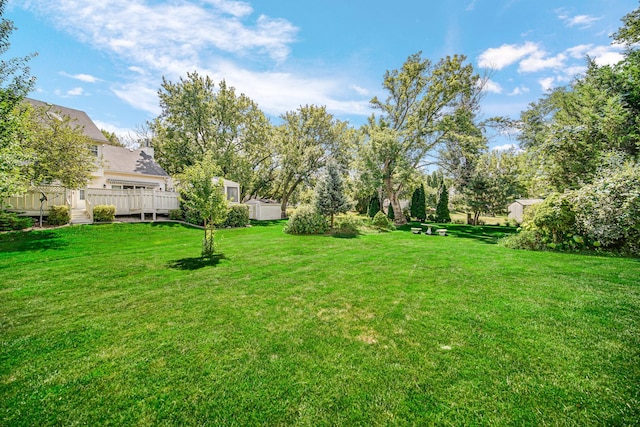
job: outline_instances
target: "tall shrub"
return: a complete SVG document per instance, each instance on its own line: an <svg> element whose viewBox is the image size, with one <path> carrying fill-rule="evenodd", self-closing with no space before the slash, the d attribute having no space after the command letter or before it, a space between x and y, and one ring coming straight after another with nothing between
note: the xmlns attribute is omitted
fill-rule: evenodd
<svg viewBox="0 0 640 427"><path fill-rule="evenodd" d="M372 218L381 210L380 207L380 202L379 198L377 194L375 194L371 197L368 209L368 216Z"/></svg>
<svg viewBox="0 0 640 427"><path fill-rule="evenodd" d="M426 198L424 184L421 184L419 188L418 187L419 192L418 197L416 201L415 213L411 213L416 219L422 222L426 221Z"/></svg>
<svg viewBox="0 0 640 427"><path fill-rule="evenodd" d="M319 213L330 216L330 225L332 229L334 225L334 215L347 212L349 208L349 202L344 192L344 186L342 178L336 165L331 162L327 167L327 173L325 177L319 181L315 191L315 197L316 207Z"/></svg>
<svg viewBox="0 0 640 427"><path fill-rule="evenodd" d="M290 234L323 234L328 231L329 225L325 218L313 207L308 205L303 205L296 209L294 213L290 217L284 229L284 232Z"/></svg>
<svg viewBox="0 0 640 427"><path fill-rule="evenodd" d="M571 198L575 208L575 223L578 230L586 235L590 240L599 242L604 248L620 249L631 254L640 255L640 165L632 163L620 169L603 174L591 184L574 191Z"/></svg>
<svg viewBox="0 0 640 427"><path fill-rule="evenodd" d="M440 187L439 186L438 193L436 211L436 221L442 223L446 223L451 221L449 209L448 205L449 201L448 189L443 181Z"/></svg>
<svg viewBox="0 0 640 427"><path fill-rule="evenodd" d="M393 221L395 218L395 213L392 204L389 204L388 207L387 217L391 220Z"/></svg>
<svg viewBox="0 0 640 427"><path fill-rule="evenodd" d="M245 204L235 204L229 206L228 214L223 226L228 227L234 227L234 228L247 226L249 223L249 206Z"/></svg>
<svg viewBox="0 0 640 427"><path fill-rule="evenodd" d="M541 203L536 207L532 223L545 235L551 238L553 243L559 243L563 242L567 234L571 234L575 231L576 221L576 217L568 194L552 193Z"/></svg>

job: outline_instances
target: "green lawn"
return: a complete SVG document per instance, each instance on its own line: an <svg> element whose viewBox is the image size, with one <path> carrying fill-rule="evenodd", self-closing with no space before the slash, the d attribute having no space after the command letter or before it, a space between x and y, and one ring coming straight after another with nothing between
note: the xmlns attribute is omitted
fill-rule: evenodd
<svg viewBox="0 0 640 427"><path fill-rule="evenodd" d="M451 236L428 236L399 231L348 238L286 235L279 223L218 232L219 257L204 263L198 258L202 231L173 224L109 224L0 235L0 425L309 425L572 425L637 425L640 415L640 259L513 251L493 244L500 229L451 226Z"/></svg>

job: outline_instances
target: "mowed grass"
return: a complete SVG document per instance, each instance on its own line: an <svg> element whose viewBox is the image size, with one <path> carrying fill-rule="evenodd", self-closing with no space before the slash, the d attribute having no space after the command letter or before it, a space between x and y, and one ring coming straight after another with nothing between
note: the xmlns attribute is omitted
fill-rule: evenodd
<svg viewBox="0 0 640 427"><path fill-rule="evenodd" d="M113 224L0 235L0 425L302 425L315 426L330 425L637 425L640 415L640 261L633 259L510 250L493 244L499 229L451 226L452 236L418 236L406 231L364 234L352 239L320 236L293 236L282 233L282 223L217 232L219 256L209 262L198 259L202 231L173 224Z"/></svg>

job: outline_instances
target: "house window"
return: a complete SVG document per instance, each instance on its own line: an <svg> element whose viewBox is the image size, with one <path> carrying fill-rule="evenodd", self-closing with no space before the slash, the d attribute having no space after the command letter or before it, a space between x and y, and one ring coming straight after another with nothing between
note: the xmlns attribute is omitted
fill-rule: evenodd
<svg viewBox="0 0 640 427"><path fill-rule="evenodd" d="M112 184L111 189L118 190L122 190L122 188L123 190L122 185L113 185Z"/></svg>
<svg viewBox="0 0 640 427"><path fill-rule="evenodd" d="M96 145L90 145L89 148L91 152L94 156L98 157L98 146Z"/></svg>
<svg viewBox="0 0 640 427"><path fill-rule="evenodd" d="M239 192L237 187L227 187L226 191L227 193L227 199L232 202L238 203L239 201Z"/></svg>
<svg viewBox="0 0 640 427"><path fill-rule="evenodd" d="M79 192L79 200L85 200L85 191L84 189L80 189Z"/></svg>

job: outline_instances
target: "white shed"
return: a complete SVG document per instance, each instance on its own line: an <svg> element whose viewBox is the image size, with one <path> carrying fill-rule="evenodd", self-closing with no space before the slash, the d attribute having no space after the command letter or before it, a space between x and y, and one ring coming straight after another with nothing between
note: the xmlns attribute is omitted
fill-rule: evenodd
<svg viewBox="0 0 640 427"><path fill-rule="evenodd" d="M249 218L256 220L277 220L281 219L281 204L275 201L263 199L258 199L252 198L245 202L243 202L249 206Z"/></svg>
<svg viewBox="0 0 640 427"><path fill-rule="evenodd" d="M508 206L508 218L516 221L520 224L523 220L523 216L525 211L528 207L543 201L542 199L518 199Z"/></svg>

